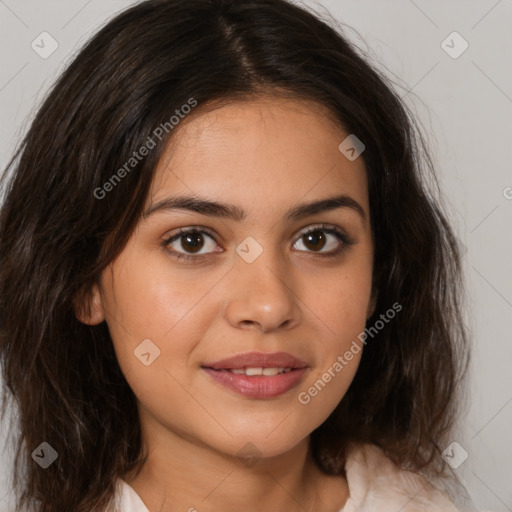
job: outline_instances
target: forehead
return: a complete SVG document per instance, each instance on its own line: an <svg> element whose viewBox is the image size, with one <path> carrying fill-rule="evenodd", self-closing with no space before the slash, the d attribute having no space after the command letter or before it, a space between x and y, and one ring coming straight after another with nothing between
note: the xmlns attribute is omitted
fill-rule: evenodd
<svg viewBox="0 0 512 512"><path fill-rule="evenodd" d="M349 135L324 107L315 103L298 100L264 97L224 105L192 115L181 122L160 159L152 185L149 203L154 203L171 195L183 194L213 197L240 204L247 211L252 204L262 212L275 207L276 203L289 204L342 193L351 195L368 211L367 182L366 171L362 157L349 161L339 149L340 143Z"/></svg>

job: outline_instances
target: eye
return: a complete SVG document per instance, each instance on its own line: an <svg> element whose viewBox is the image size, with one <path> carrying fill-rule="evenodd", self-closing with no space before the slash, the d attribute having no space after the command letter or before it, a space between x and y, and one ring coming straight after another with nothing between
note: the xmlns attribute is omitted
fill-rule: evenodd
<svg viewBox="0 0 512 512"><path fill-rule="evenodd" d="M186 229L180 228L178 233L163 241L163 245L170 254L179 260L192 261L198 261L206 258L206 255L212 252L223 252L215 249L216 243L213 234L201 226L192 226ZM315 253L323 257L337 256L347 249L351 245L356 242L338 228L322 225L311 228L303 233L293 246L301 243L306 248L306 252ZM210 241L210 250L208 250L208 238ZM331 250L323 251L326 247Z"/></svg>
<svg viewBox="0 0 512 512"><path fill-rule="evenodd" d="M205 241L205 234L213 243L213 249L216 244L211 234L203 228L197 227L191 227L186 229L180 229L178 233L169 238L164 241L164 245L170 253L178 259L191 260L196 260L204 258L204 254L199 253L203 248L208 245ZM193 254L192 255L180 253L176 246ZM206 253L211 252L220 252L215 250L213 251L206 251ZM168 248L174 244L176 245L171 249Z"/></svg>
<svg viewBox="0 0 512 512"><path fill-rule="evenodd" d="M352 239L339 229L324 225L310 228L310 229L303 233L297 241L296 244L302 243L308 252L318 253L322 256L335 256L346 250L347 247L355 243ZM321 250L325 248L332 250L323 251Z"/></svg>

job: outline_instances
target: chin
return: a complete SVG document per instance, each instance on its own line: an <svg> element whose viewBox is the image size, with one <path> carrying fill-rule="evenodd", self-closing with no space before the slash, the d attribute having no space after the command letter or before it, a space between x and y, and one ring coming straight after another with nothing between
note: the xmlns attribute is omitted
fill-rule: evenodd
<svg viewBox="0 0 512 512"><path fill-rule="evenodd" d="M293 433L287 431L271 434L267 437L268 432L264 431L253 432L249 431L245 434L240 434L230 440L229 445L225 447L226 452L243 460L247 459L252 460L277 457L287 453L298 445L309 434L306 434L302 437L297 437L297 432Z"/></svg>

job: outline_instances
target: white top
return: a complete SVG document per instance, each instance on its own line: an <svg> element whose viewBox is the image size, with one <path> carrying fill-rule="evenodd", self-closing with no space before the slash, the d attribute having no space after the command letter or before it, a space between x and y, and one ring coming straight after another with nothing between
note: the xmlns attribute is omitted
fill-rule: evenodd
<svg viewBox="0 0 512 512"><path fill-rule="evenodd" d="M388 458L378 446L368 444L358 447L348 454L346 465L346 476L350 495L344 506L339 512L384 512L390 510L396 510L402 512L460 512L445 494L435 488L422 476L416 473L401 469ZM123 480L119 479L115 498L117 507L111 512L150 512L142 500L132 487Z"/></svg>

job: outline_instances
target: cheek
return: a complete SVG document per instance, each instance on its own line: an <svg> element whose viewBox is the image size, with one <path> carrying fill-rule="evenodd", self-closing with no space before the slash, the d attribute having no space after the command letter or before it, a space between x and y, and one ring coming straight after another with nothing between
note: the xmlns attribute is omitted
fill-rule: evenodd
<svg viewBox="0 0 512 512"><path fill-rule="evenodd" d="M309 284L306 294L308 305L324 326L330 340L329 345L334 344L340 350L348 340L363 331L366 323L371 292L371 270L356 269L349 269L341 271L338 276L330 276L317 281L315 285Z"/></svg>
<svg viewBox="0 0 512 512"><path fill-rule="evenodd" d="M186 391L190 383L190 375L197 371L192 356L196 347L204 336L210 322L208 309L202 304L197 304L197 300L189 301L178 294L179 300L171 300L177 294L162 285L158 288L147 289L137 296L137 301L118 300L117 307L123 309L125 325L121 326L118 322L110 322L109 328L121 370L138 400L152 415L165 417L178 409L185 419L190 414L196 415L200 412L197 405ZM133 282L130 286L137 286Z"/></svg>
<svg viewBox="0 0 512 512"><path fill-rule="evenodd" d="M204 294L204 286L168 271L169 267L165 265L165 257L146 258L135 255L128 261L119 261L113 276L106 275L104 281L104 288L109 291L103 301L112 320L113 327L116 331L120 328L124 330L124 335L121 331L121 338L128 334L135 339L155 338L160 339L165 338L188 315L192 313L200 297L201 290Z"/></svg>
<svg viewBox="0 0 512 512"><path fill-rule="evenodd" d="M348 289L340 290L338 285L335 289L325 291L316 303L318 307L315 311L321 321L317 323L319 345L316 349L316 364L305 384L297 392L297 401L310 418L314 418L317 424L322 423L331 413L342 399L350 386L358 369L364 347L360 334L364 332L369 294L354 291L353 293Z"/></svg>
<svg viewBox="0 0 512 512"><path fill-rule="evenodd" d="M343 354L338 354L327 364L317 369L308 380L307 385L302 387L297 394L297 401L299 405L317 425L321 424L331 413L342 399L350 386L357 371L361 356L361 351L357 354L351 353L351 361L345 360Z"/></svg>
<svg viewBox="0 0 512 512"><path fill-rule="evenodd" d="M214 310L204 306L209 302L200 300L209 288L200 283L180 282L180 278L162 271L162 265L152 265L147 261L133 259L129 263L120 261L113 276L108 272L103 279L103 288L108 291L103 298L103 303L107 313L107 322L120 366L130 384L143 393L146 388L166 389L170 376L162 372L166 369L178 376L186 371L186 365L190 354L207 329ZM148 367L143 363L152 361Z"/></svg>
<svg viewBox="0 0 512 512"><path fill-rule="evenodd" d="M361 340L365 328L371 291L371 273L368 267L354 267L349 270L341 272L336 279L323 279L321 290L311 288L308 294L317 326L316 332L319 344L316 348L317 364L307 382L308 388L300 389L305 393L304 400L298 399L302 404L310 404L317 414L333 409L345 394L357 371L364 346Z"/></svg>

